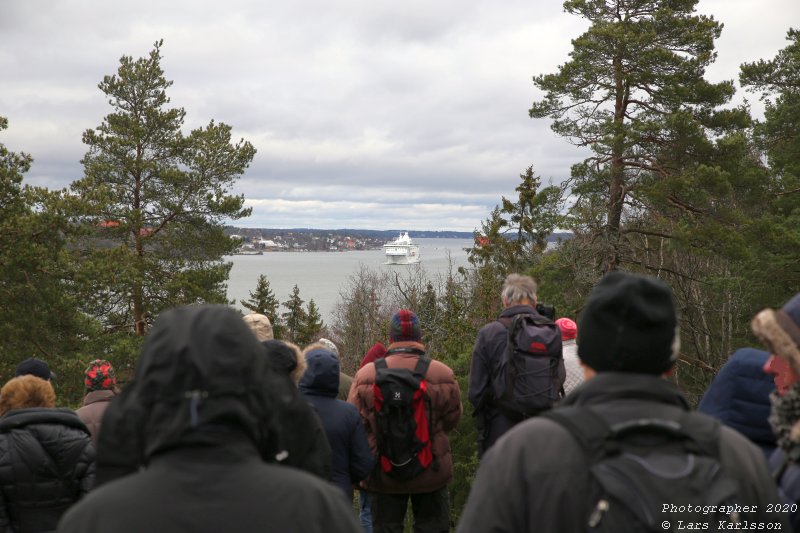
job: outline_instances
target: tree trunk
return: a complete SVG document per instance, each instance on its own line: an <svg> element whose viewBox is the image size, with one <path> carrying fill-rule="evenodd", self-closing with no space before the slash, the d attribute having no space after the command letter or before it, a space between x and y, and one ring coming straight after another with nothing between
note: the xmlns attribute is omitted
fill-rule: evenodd
<svg viewBox="0 0 800 533"><path fill-rule="evenodd" d="M608 273L617 269L619 262L620 228L625 196L624 151L625 147L624 120L627 95L623 77L621 60L615 57L614 62L616 86L615 108L612 149L610 171L609 192L605 241L606 251L603 266L603 272Z"/></svg>

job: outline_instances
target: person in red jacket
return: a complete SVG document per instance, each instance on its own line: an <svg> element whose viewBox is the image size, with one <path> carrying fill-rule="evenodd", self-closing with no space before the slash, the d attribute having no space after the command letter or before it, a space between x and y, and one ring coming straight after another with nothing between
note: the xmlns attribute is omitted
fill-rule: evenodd
<svg viewBox="0 0 800 533"><path fill-rule="evenodd" d="M432 426L431 435L433 463L419 475L408 481L400 481L391 477L380 468L376 468L366 482L366 488L373 493L372 511L373 527L376 533L402 531L409 499L412 505L415 532L444 532L450 529L450 516L447 486L452 477L453 468L451 451L447 433L456 427L462 413L462 407L459 387L452 370L441 361L431 360L425 378L430 405ZM420 357L426 355L417 314L403 308L390 319L389 334L390 343L385 358L388 368L414 369ZM369 363L360 369L355 377L348 401L356 406L366 425L367 434L372 450L377 453L377 424L374 406L374 390L376 374L376 363Z"/></svg>

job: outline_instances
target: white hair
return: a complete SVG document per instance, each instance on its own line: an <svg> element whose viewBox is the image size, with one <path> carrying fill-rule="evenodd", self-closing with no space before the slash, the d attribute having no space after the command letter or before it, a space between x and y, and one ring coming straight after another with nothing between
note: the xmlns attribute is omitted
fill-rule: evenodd
<svg viewBox="0 0 800 533"><path fill-rule="evenodd" d="M505 280L501 293L501 297L506 305L512 305L519 304L526 300L535 305L537 300L537 284L531 277L518 274L509 274Z"/></svg>

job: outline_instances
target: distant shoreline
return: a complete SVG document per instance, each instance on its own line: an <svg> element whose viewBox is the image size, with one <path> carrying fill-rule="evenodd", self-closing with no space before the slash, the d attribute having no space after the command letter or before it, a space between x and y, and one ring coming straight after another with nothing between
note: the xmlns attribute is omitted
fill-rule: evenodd
<svg viewBox="0 0 800 533"><path fill-rule="evenodd" d="M401 232L407 232L415 238L448 238L471 239L475 233L471 232L452 231L434 230L411 230L406 228L387 230L379 230L344 228L336 229L302 228L277 228L255 227L243 227L229 226L225 229L231 233L248 232L276 235L283 235L291 233L296 234L314 234L362 236L367 237L394 238Z"/></svg>
<svg viewBox="0 0 800 533"><path fill-rule="evenodd" d="M332 235L343 235L358 236L387 239L395 239L399 233L407 231L413 238L440 238L473 239L475 232L437 230L413 230L405 229L379 230L344 228L338 229L300 228L276 228L227 226L225 230L229 233L243 232L248 233L257 233L273 235L299 234ZM568 239L573 235L569 232L555 232L546 239L553 242L559 239Z"/></svg>

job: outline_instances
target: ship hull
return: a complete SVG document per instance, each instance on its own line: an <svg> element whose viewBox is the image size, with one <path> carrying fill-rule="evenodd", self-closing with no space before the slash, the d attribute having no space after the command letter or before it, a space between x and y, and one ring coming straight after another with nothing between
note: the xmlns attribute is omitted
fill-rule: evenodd
<svg viewBox="0 0 800 533"><path fill-rule="evenodd" d="M419 256L397 255L387 255L385 264L390 265L406 265L419 263Z"/></svg>
<svg viewBox="0 0 800 533"><path fill-rule="evenodd" d="M391 265L405 265L419 263L419 245L412 242L407 232L395 240L384 245L384 250L386 257L386 264Z"/></svg>

